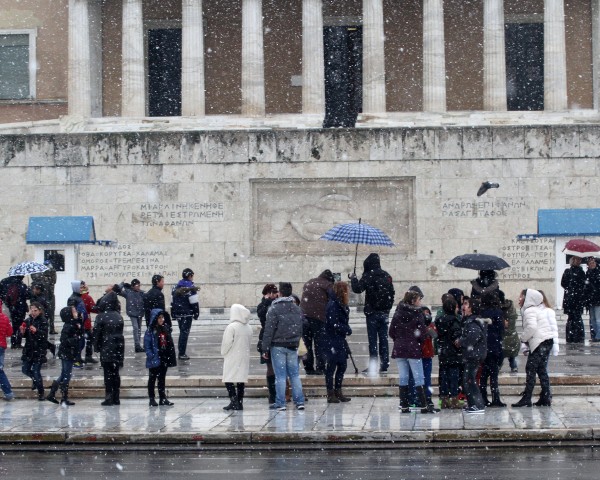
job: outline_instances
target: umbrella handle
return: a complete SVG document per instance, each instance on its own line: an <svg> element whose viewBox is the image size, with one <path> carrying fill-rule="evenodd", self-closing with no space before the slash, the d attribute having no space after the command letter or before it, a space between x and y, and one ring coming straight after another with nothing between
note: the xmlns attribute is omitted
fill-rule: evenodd
<svg viewBox="0 0 600 480"><path fill-rule="evenodd" d="M355 276L356 274L356 267L357 259L358 243L356 244L355 253L354 269L353 272ZM359 224L360 226L362 220L360 217L359 220Z"/></svg>

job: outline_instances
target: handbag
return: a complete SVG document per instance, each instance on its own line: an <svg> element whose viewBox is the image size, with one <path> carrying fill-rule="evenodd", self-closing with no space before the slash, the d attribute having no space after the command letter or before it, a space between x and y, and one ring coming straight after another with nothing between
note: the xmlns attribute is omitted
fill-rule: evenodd
<svg viewBox="0 0 600 480"><path fill-rule="evenodd" d="M299 344L297 350L298 356L301 357L302 357L308 353L307 347L306 346L302 338L300 338Z"/></svg>

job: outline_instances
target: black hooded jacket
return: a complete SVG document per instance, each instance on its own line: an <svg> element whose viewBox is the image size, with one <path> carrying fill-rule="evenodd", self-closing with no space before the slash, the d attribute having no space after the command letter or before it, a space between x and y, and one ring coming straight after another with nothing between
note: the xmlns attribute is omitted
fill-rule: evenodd
<svg viewBox="0 0 600 480"><path fill-rule="evenodd" d="M100 353L101 363L113 363L122 366L124 358L124 337L123 333L124 323L123 319L120 313L120 304L116 293L112 291L106 294L98 301L97 306L101 313L98 314L95 321L94 336L94 350Z"/></svg>
<svg viewBox="0 0 600 480"><path fill-rule="evenodd" d="M364 268L364 272L360 280L355 277L351 277L351 286L354 293L359 293L366 292L365 297L365 313L368 314L376 311L389 313L394 304L394 300L395 292L392 281L392 277L386 271L381 268L379 255L375 253L371 253L365 260L363 264Z"/></svg>

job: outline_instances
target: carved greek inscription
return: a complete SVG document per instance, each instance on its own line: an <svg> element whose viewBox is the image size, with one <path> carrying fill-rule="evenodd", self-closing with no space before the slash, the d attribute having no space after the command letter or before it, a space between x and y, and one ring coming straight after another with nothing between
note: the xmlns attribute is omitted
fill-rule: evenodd
<svg viewBox="0 0 600 480"><path fill-rule="evenodd" d="M513 239L510 244L502 247L502 256L512 267L501 272L501 278L506 279L549 279L554 278L555 252L554 239L550 238L539 238L530 240L523 240Z"/></svg>
<svg viewBox="0 0 600 480"><path fill-rule="evenodd" d="M223 202L175 202L171 203L147 203L141 204L137 215L134 215L134 221L140 222L144 226L151 227L155 226L164 227L186 227L191 226L198 222L215 221L223 221L225 209Z"/></svg>
<svg viewBox="0 0 600 480"><path fill-rule="evenodd" d="M441 204L441 209L442 217L477 217L484 218L513 216L522 214L522 211L530 209L530 206L524 198L498 198L491 200L475 200L453 199L443 200Z"/></svg>

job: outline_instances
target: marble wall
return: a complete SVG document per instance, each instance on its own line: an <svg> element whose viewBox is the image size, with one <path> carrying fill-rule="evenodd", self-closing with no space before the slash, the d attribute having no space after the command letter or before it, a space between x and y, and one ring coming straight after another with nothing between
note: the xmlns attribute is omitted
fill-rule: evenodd
<svg viewBox="0 0 600 480"><path fill-rule="evenodd" d="M537 232L537 209L596 208L600 199L595 183L599 171L600 127L575 125L551 127L466 127L353 130L283 130L13 135L0 136L0 160L3 187L0 191L0 242L0 271L32 255L33 247L24 244L29 216L93 215L98 238L117 241L117 247L80 246L79 273L99 294L102 284L139 277L147 286L153 273L165 273L168 283L176 282L184 266L196 270L196 281L202 283L202 307L222 307L235 302L256 305L264 282L292 281L296 289L327 267L346 276L354 267L354 247L317 240L332 224L359 219L385 230L396 244L395 248L359 246L359 274L364 257L373 250L381 254L384 268L393 275L399 292L416 283L424 289L427 303L438 303L441 293L456 285L466 290L474 272L456 269L446 264L456 255L474 251L503 255L515 266L501 274L503 288L512 296L525 286L554 290L554 251L552 238L525 244L516 235ZM485 180L497 181L501 187L477 198L478 186Z"/></svg>

